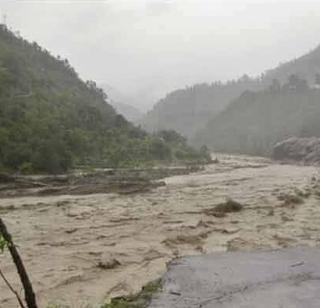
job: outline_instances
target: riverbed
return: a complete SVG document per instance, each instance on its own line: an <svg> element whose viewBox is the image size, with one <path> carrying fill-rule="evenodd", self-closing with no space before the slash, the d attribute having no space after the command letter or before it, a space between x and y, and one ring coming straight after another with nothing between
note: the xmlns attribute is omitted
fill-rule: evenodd
<svg viewBox="0 0 320 308"><path fill-rule="evenodd" d="M317 182L319 178L319 168L312 166L302 166L276 163L264 158L242 156L218 155L219 163L209 165L203 170L192 174L170 177L165 179L166 186L159 187L147 192L128 195L113 194L73 195L9 198L0 200L0 214L14 238L30 275L41 307L45 307L50 304L65 304L72 308L96 307L112 297L136 292L148 282L162 276L166 270L166 263L179 256L206 254L219 251L245 251L302 246L316 247L320 245L320 195L317 190ZM244 209L235 213L229 213L223 217L210 216L210 209L230 198L242 204ZM15 271L7 252L0 256L0 267L17 290L21 290ZM12 295L0 279L0 307L18 307Z"/></svg>

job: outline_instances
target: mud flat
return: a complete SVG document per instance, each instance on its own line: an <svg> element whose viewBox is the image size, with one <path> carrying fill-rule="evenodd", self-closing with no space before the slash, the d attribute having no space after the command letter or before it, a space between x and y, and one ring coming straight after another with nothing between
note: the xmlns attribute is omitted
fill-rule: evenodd
<svg viewBox="0 0 320 308"><path fill-rule="evenodd" d="M217 253L203 256L189 257L182 258L170 264L168 273L164 277L163 291L155 296L149 307L154 308L212 308L254 308L299 307L318 308L320 303L320 266L319 262L320 254L320 249L302 247L271 251L249 252L237 252Z"/></svg>
<svg viewBox="0 0 320 308"><path fill-rule="evenodd" d="M209 165L195 173L177 175L163 179L166 185L131 194L107 193L80 195L67 193L63 194L34 195L0 198L0 213L17 243L33 282L41 307L51 304L65 304L73 308L96 307L110 298L137 292L143 285L164 275L167 263L178 257L207 254L215 252L264 250L302 246L315 247L320 245L320 192L317 181L319 177L318 168L310 166L280 165L264 159L241 156L219 156L220 163ZM8 255L0 255L0 267L19 291L20 289L14 268ZM4 283L0 280L0 307L17 307L16 303ZM228 197L244 206L240 210L218 215L216 206L225 202Z"/></svg>
<svg viewBox="0 0 320 308"><path fill-rule="evenodd" d="M25 176L19 175L15 176L4 174L0 174L0 198L13 197L60 195L84 195L102 193L109 193L128 194L148 191L155 187L162 186L166 184L159 180L169 176L182 175L186 175L203 169L203 165L191 165L189 166L181 166L145 168L121 169L104 169L88 172L76 171L70 174L60 175L47 175Z"/></svg>

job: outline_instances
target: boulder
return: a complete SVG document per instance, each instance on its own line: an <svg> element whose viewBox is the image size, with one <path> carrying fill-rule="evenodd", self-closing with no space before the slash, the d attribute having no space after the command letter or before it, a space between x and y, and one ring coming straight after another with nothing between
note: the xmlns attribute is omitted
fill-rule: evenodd
<svg viewBox="0 0 320 308"><path fill-rule="evenodd" d="M295 161L302 162L308 164L320 164L320 138L315 137L301 138L296 137L292 137L276 144L273 149L273 158L277 160L288 161Z"/></svg>

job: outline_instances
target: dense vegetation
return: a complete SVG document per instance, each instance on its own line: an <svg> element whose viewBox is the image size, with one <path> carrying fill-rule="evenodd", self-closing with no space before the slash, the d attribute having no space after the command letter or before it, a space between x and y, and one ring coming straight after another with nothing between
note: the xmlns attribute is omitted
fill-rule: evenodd
<svg viewBox="0 0 320 308"><path fill-rule="evenodd" d="M0 26L0 170L31 172L35 171L55 173L65 171L72 167L80 164L93 165L99 164L108 167L113 167L139 164L147 161L183 159L207 159L204 155L188 147L184 139L172 132L168 132L165 136L161 133L156 135L149 135L141 129L134 126L116 112L106 101L106 96L102 90L98 88L94 82L83 82L66 60L54 57L35 43L31 43L15 35L4 26ZM173 143L171 138L177 138Z"/></svg>
<svg viewBox="0 0 320 308"><path fill-rule="evenodd" d="M268 71L262 74L257 78L250 78L245 75L237 81L230 81L225 83L217 82L210 84L200 84L174 91L158 102L154 107L142 120L142 124L147 130L156 131L160 129L169 128L173 129L185 136L192 139L195 135L200 136L197 132L203 129L206 125L208 121L214 118L245 91L260 91L267 88L273 84L273 80L277 80L283 85L287 80L290 75L296 75L305 80L311 85L313 84L315 75L320 72L320 46L309 53L299 58L280 65L276 68ZM212 128L211 124L206 128ZM211 133L207 132L208 136Z"/></svg>
<svg viewBox="0 0 320 308"><path fill-rule="evenodd" d="M142 127L150 131L156 131L169 128L175 130L188 138L192 137L196 132L204 126L211 117L216 115L226 107L231 101L237 97L244 91L248 89L260 89L261 85L259 79L251 79L245 75L237 81L230 81L226 83L217 82L212 84L199 84L169 93L166 97L158 102L151 111L147 113L141 121Z"/></svg>
<svg viewBox="0 0 320 308"><path fill-rule="evenodd" d="M203 130L199 132L197 137L194 142L200 144L205 143L217 151L243 153L257 155L269 155L275 143L292 136L320 136L320 94L319 85L315 86L309 87L306 80L302 79L293 74L283 86L279 81L274 80L272 85L265 90L257 92L246 91L237 99L223 112L211 120ZM320 80L316 74L316 85Z"/></svg>

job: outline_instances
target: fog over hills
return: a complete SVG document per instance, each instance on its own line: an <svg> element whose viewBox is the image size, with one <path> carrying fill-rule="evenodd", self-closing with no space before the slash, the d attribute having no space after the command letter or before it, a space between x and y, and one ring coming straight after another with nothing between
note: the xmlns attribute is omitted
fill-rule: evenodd
<svg viewBox="0 0 320 308"><path fill-rule="evenodd" d="M197 131L205 126L210 117L216 115L226 107L230 102L244 91L248 89L259 89L261 86L258 79L251 79L246 75L236 81L232 81L224 83L218 82L210 84L199 84L171 92L163 99L158 102L140 121L142 127L149 131L157 131L163 129L173 129L177 131L188 138L192 138Z"/></svg>
<svg viewBox="0 0 320 308"><path fill-rule="evenodd" d="M20 32L22 36L47 48L54 54L68 59L77 69L81 78L85 80L94 80L99 84L108 83L129 97L131 101L123 101L144 111L151 108L154 103L171 91L204 82L210 83L219 80L225 82L232 79L237 79L243 75L256 76L265 70L276 66L279 62L294 58L306 52L315 46L319 37L320 27L320 2L313 0L241 0L102 0L96 1L80 0L20 1L0 0L0 16L5 12L9 27Z"/></svg>
<svg viewBox="0 0 320 308"><path fill-rule="evenodd" d="M270 84L264 90L256 91L246 91L240 97L236 99L221 113L211 118L204 128L193 137L193 141L199 145L205 143L217 151L244 153L258 155L269 155L275 143L293 136L304 137L320 136L320 47L297 59L284 64L273 70L268 71L261 79L265 85Z"/></svg>
<svg viewBox="0 0 320 308"><path fill-rule="evenodd" d="M132 102L132 98L128 97L123 94L118 90L111 86L105 83L100 85L103 90L107 93L109 103L115 108L118 113L122 115L128 120L134 123L138 121L143 115L143 112L134 106L134 103Z"/></svg>
<svg viewBox="0 0 320 308"><path fill-rule="evenodd" d="M174 91L170 93L163 99L158 102L154 107L141 121L143 127L150 131L154 131L168 127L176 130L189 138L194 139L201 140L205 143L212 145L210 137L218 127L222 124L219 113L225 109L232 101L236 100L233 105L237 103L237 99L244 91L248 90L256 92L269 88L276 80L281 84L287 83L289 76L295 74L300 78L305 79L310 86L314 85L316 74L320 72L320 49L319 47L303 56L280 65L274 69L269 70L262 74L257 78L251 78L246 75L235 81L230 81L225 83L217 82L210 84L198 84L187 88ZM223 118L226 126L229 119L232 123L237 115L235 113L230 119ZM238 101L243 101L246 99L242 96ZM201 139L201 134L206 135L206 138ZM244 106L243 113L246 110ZM210 124L206 124L209 120ZM282 106L278 105L279 109ZM215 125L215 122L220 123Z"/></svg>
<svg viewBox="0 0 320 308"><path fill-rule="evenodd" d="M173 131L159 135L151 135L129 122L122 116L108 103L106 93L92 81L82 81L67 59L52 56L49 51L41 47L35 42L31 43L11 31L4 25L0 25L0 166L0 170L20 172L48 172L53 173L64 172L79 165L84 165L112 167L137 165L153 161L169 161L177 159L199 159L203 155L189 147L184 139Z"/></svg>
<svg viewBox="0 0 320 308"><path fill-rule="evenodd" d="M315 75L320 72L320 44L318 46L306 54L292 60L284 63L273 69L266 71L263 75L263 82L266 84L271 84L272 79L277 79L282 83L286 82L289 76L293 74L297 75L301 78L306 79L309 84L315 84Z"/></svg>
<svg viewBox="0 0 320 308"><path fill-rule="evenodd" d="M116 110L119 114L123 115L126 119L133 123L135 123L139 121L143 115L143 113L138 109L131 105L120 102L115 101L111 100L110 103Z"/></svg>

